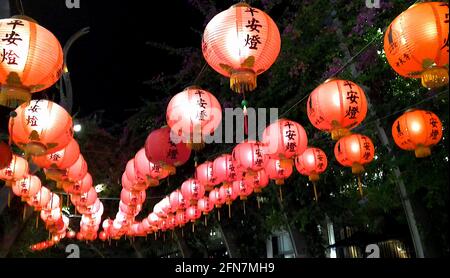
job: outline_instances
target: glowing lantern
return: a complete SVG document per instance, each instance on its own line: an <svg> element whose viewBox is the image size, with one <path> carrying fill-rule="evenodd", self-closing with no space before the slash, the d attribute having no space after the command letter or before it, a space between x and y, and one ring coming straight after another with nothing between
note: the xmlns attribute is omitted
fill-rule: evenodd
<svg viewBox="0 0 450 278"><path fill-rule="evenodd" d="M9 132L11 137L15 144L29 154L37 156L57 152L67 146L72 139L73 133L71 117L64 108L53 102L45 100L33 100L19 106L15 111L17 116L10 118L9 125Z"/></svg>
<svg viewBox="0 0 450 278"><path fill-rule="evenodd" d="M309 177L309 179L313 184L315 196L316 202L318 199L316 184L319 179L319 175L325 171L327 167L327 158L325 153L321 149L317 148L307 148L302 155L298 156L295 161L296 168L300 174L304 175Z"/></svg>
<svg viewBox="0 0 450 278"><path fill-rule="evenodd" d="M47 204L46 206L42 207L42 210L45 210L49 212L49 211L57 209L59 210L60 208L61 202L59 197L57 194L51 193L50 196L50 200Z"/></svg>
<svg viewBox="0 0 450 278"><path fill-rule="evenodd" d="M392 128L392 133L396 144L403 150L415 150L415 157L422 158L428 156L431 154L430 146L437 144L441 139L443 135L442 124L439 118L433 113L429 111L419 110L411 110L406 112L395 121Z"/></svg>
<svg viewBox="0 0 450 278"><path fill-rule="evenodd" d="M221 182L214 174L214 163L209 161L207 161L202 164L198 165L196 168L196 172L195 176L198 181L205 187L205 191L210 192L213 188L213 187Z"/></svg>
<svg viewBox="0 0 450 278"><path fill-rule="evenodd" d="M440 2L428 2L415 4L395 18L386 31L384 39L384 48L388 62L395 71L402 76L412 78L421 78L423 87L434 88L446 85L449 81L448 71L449 51L448 39L449 27L449 10L448 3Z"/></svg>
<svg viewBox="0 0 450 278"><path fill-rule="evenodd" d="M101 241L104 241L108 239L106 238L108 238L106 233L105 231L101 231L99 234L99 236L98 236Z"/></svg>
<svg viewBox="0 0 450 278"><path fill-rule="evenodd" d="M151 226L157 226L159 224L160 220L160 218L154 213L150 213L148 217L147 218Z"/></svg>
<svg viewBox="0 0 450 278"><path fill-rule="evenodd" d="M126 189L122 189L120 196L121 201L124 203L129 206L135 206L143 204L144 200L145 202L146 195L145 191L141 191L135 192L127 191Z"/></svg>
<svg viewBox="0 0 450 278"><path fill-rule="evenodd" d="M198 206L191 206L186 209L186 216L189 221L194 222L199 218L201 217L201 211L196 207Z"/></svg>
<svg viewBox="0 0 450 278"><path fill-rule="evenodd" d="M270 125L264 130L262 142L265 148L265 153L272 158L289 159L295 156L303 153L307 146L307 135L303 127L296 122L285 119L280 119Z"/></svg>
<svg viewBox="0 0 450 278"><path fill-rule="evenodd" d="M214 70L223 75L230 78L230 86L232 90L238 93L242 93L254 90L256 87L256 76L268 70L275 61L280 51L281 43L279 31L273 20L265 13L244 3L240 3L232 6L228 9L216 15L207 25L203 34L202 45L203 54L207 62Z"/></svg>
<svg viewBox="0 0 450 278"><path fill-rule="evenodd" d="M174 212L184 210L186 207L186 203L182 193L178 190L176 190L169 195L170 206L171 208L171 212Z"/></svg>
<svg viewBox="0 0 450 278"><path fill-rule="evenodd" d="M138 215L142 208L142 206L143 205L139 204L135 206L129 206L123 202L121 200L119 203L119 210L124 214L135 217L136 216Z"/></svg>
<svg viewBox="0 0 450 278"><path fill-rule="evenodd" d="M239 168L249 176L255 175L257 171L264 169L265 164L267 163L267 159L265 155L265 151L262 144L256 141L245 141L238 144L233 150L232 156L234 161L235 165Z"/></svg>
<svg viewBox="0 0 450 278"><path fill-rule="evenodd" d="M358 176L358 185L361 197L363 196L362 185L360 179L360 174L365 171L363 165L370 163L374 157L374 146L370 138L366 136L358 134L352 134L342 138L336 143L334 151L336 159L341 165L352 168L352 173Z"/></svg>
<svg viewBox="0 0 450 278"><path fill-rule="evenodd" d="M212 203L208 197L204 197L199 200L198 199L197 208L205 215L206 215L211 211L214 209L214 203Z"/></svg>
<svg viewBox="0 0 450 278"><path fill-rule="evenodd" d="M292 164L288 163L283 163L283 161L279 159L269 159L265 167L265 171L270 179L273 179L277 185L281 185L284 184L284 180L288 178L292 174L293 170L293 168Z"/></svg>
<svg viewBox="0 0 450 278"><path fill-rule="evenodd" d="M176 143L172 140L171 129L166 126L159 129L152 131L147 138L145 144L145 152L148 160L156 164L160 164L173 175L175 172L175 167L181 166L188 161L191 153L191 150L182 142L178 142Z"/></svg>
<svg viewBox="0 0 450 278"><path fill-rule="evenodd" d="M248 196L252 194L253 192L253 188L251 184L252 183L246 182L246 180L245 179L241 179L241 180L233 182L233 191L239 196L241 200L246 200Z"/></svg>
<svg viewBox="0 0 450 278"><path fill-rule="evenodd" d="M213 163L213 169L214 175L216 178L216 182L232 183L234 181L239 178L239 173L235 163L233 159L232 155L227 154L223 154L215 159Z"/></svg>
<svg viewBox="0 0 450 278"><path fill-rule="evenodd" d="M87 192L92 188L93 182L92 177L89 173L85 173L87 174L80 180L73 183L64 183L63 186L64 191L70 194L74 194L79 195Z"/></svg>
<svg viewBox="0 0 450 278"><path fill-rule="evenodd" d="M45 155L41 156L33 157L33 162L38 166L42 168L52 168L65 169L73 165L77 160L80 154L80 149L78 144L75 139L72 139L68 145L63 149L59 151Z"/></svg>
<svg viewBox="0 0 450 278"><path fill-rule="evenodd" d="M75 163L66 170L61 178L62 179L69 182L75 182L80 180L83 179L86 175L88 171L88 167L86 162L83 157L80 153L80 155ZM48 177L50 172L52 171L47 171L46 173Z"/></svg>
<svg viewBox="0 0 450 278"><path fill-rule="evenodd" d="M22 179L17 181L13 184L12 189L15 195L22 197L22 200L28 200L29 198L34 196L40 191L41 187L41 182L40 180L37 176L31 175L27 176Z"/></svg>
<svg viewBox="0 0 450 278"><path fill-rule="evenodd" d="M205 136L212 134L216 128L220 125L222 118L222 110L220 104L213 94L196 86L191 86L174 96L169 102L166 113L166 118L168 125L175 134L179 135L184 142L191 148L198 150L204 147L204 142Z"/></svg>
<svg viewBox="0 0 450 278"><path fill-rule="evenodd" d="M0 179L7 181L7 185L9 184L8 182L13 182L21 179L28 174L28 161L23 158L16 155L13 155L11 160L8 166L2 169L0 169Z"/></svg>
<svg viewBox="0 0 450 278"><path fill-rule="evenodd" d="M10 147L6 144L4 142L0 141L0 169L1 169L9 165L12 159L12 153Z"/></svg>
<svg viewBox="0 0 450 278"><path fill-rule="evenodd" d="M98 214L100 210L103 210L103 206L100 200L97 198L93 205L87 206L77 206L76 208L79 213L85 215L89 215Z"/></svg>
<svg viewBox="0 0 450 278"><path fill-rule="evenodd" d="M0 82L1 86L0 101L0 105L4 105L13 107L22 102L29 101L31 97L30 93L41 91L53 85L61 77L63 66L63 52L60 44L56 37L49 31L28 18L17 17L8 19L0 19L0 37L5 38L0 41L0 48L3 54L0 64Z"/></svg>
<svg viewBox="0 0 450 278"><path fill-rule="evenodd" d="M363 89L356 84L348 80L330 79L316 88L309 96L307 104L307 111L308 117L313 126L322 131L330 132L333 140L337 140L342 137L349 134L349 130L360 124L366 116L367 110L367 101Z"/></svg>
<svg viewBox="0 0 450 278"><path fill-rule="evenodd" d="M208 197L210 201L216 208L220 208L225 202L225 201L220 194L219 188L214 188L211 192L210 190Z"/></svg>
<svg viewBox="0 0 450 278"><path fill-rule="evenodd" d="M59 219L61 218L62 214L60 209L59 207L49 211L47 210L41 210L40 215L41 219L48 225L52 223L54 223Z"/></svg>
<svg viewBox="0 0 450 278"><path fill-rule="evenodd" d="M145 175L138 175L135 166L136 166L135 159L130 159L127 164L125 172L127 180L131 183L131 187L136 191L140 191L144 190L148 187L149 183ZM123 187L130 185L128 184Z"/></svg>
<svg viewBox="0 0 450 278"><path fill-rule="evenodd" d="M92 205L96 202L97 198L97 194L94 187L91 187L89 191L78 195L73 194L72 196L71 194L71 202L76 206L88 206Z"/></svg>
<svg viewBox="0 0 450 278"><path fill-rule="evenodd" d="M181 192L185 200L190 201L191 205L196 204L197 200L198 200L203 197L205 193L205 189L203 185L197 180L192 178L187 180L181 185Z"/></svg>
<svg viewBox="0 0 450 278"><path fill-rule="evenodd" d="M150 185L152 186L159 185L158 180L162 179L168 176L168 171L163 169L160 165L149 161L146 156L144 147L137 152L137 153L134 159L135 167L136 174L139 178L148 180Z"/></svg>
<svg viewBox="0 0 450 278"><path fill-rule="evenodd" d="M75 238L76 234L76 232L72 230L71 230L67 232L66 235L67 238L71 239Z"/></svg>
<svg viewBox="0 0 450 278"><path fill-rule="evenodd" d="M264 170L260 170L254 175L250 178L245 179L246 182L252 187L254 192L256 193L260 193L262 192L262 188L265 188L269 183L269 178L265 171Z"/></svg>
<svg viewBox="0 0 450 278"><path fill-rule="evenodd" d="M219 195L221 200L228 205L229 217L230 219L231 215L231 205L233 201L238 197L237 193L233 188L232 184L223 184L219 189Z"/></svg>
<svg viewBox="0 0 450 278"><path fill-rule="evenodd" d="M175 218L177 225L178 226L182 227L189 221L186 216L186 212L183 210L179 210L181 211L177 211L176 215L175 213Z"/></svg>
<svg viewBox="0 0 450 278"><path fill-rule="evenodd" d="M31 197L27 200L28 205L33 206L36 211L38 211L42 209L44 207L50 202L51 192L51 191L47 189L48 188L42 186L36 195L35 195Z"/></svg>

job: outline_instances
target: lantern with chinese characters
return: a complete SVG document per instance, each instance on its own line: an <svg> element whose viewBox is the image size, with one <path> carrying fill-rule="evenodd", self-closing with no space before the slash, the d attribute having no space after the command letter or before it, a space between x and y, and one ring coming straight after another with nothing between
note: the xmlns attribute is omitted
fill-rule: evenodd
<svg viewBox="0 0 450 278"><path fill-rule="evenodd" d="M181 194L180 190L176 190L169 195L170 206L171 208L171 212L175 213L176 211L180 211L185 210L186 206L186 203L182 193Z"/></svg>
<svg viewBox="0 0 450 278"><path fill-rule="evenodd" d="M181 188L181 192L185 200L190 202L192 206L193 205L197 203L197 201L203 197L205 193L205 189L203 185L197 180L191 178L182 183Z"/></svg>
<svg viewBox="0 0 450 278"><path fill-rule="evenodd" d="M232 156L234 162L237 167L247 174L248 177L252 176L258 171L264 169L265 164L267 163L267 159L263 145L259 142L255 141L245 141L238 144L233 150Z"/></svg>
<svg viewBox="0 0 450 278"><path fill-rule="evenodd" d="M33 206L35 210L35 211L39 211L44 207L50 202L51 192L47 188L42 186L38 192L34 196L30 197L27 201L28 205Z"/></svg>
<svg viewBox="0 0 450 278"><path fill-rule="evenodd" d="M148 217L147 218L151 226L158 226L159 222L160 222L160 218L154 213L150 213Z"/></svg>
<svg viewBox="0 0 450 278"><path fill-rule="evenodd" d="M221 182L227 184L231 183L239 178L240 174L233 159L232 155L227 154L223 154L215 159L213 163L213 169L214 175L216 178L216 182L220 183Z"/></svg>
<svg viewBox="0 0 450 278"><path fill-rule="evenodd" d="M342 137L349 134L349 130L360 124L366 116L367 110L367 100L364 92L362 88L356 84L348 80L330 79L324 83L317 87L310 95L307 102L307 111L308 117L313 126L322 131L330 132L333 140L337 140Z"/></svg>
<svg viewBox="0 0 450 278"><path fill-rule="evenodd" d="M362 186L360 178L361 173L365 171L363 165L370 163L374 157L374 146L370 138L364 135L357 134L354 134L343 137L336 143L334 150L335 156L337 160L341 165L352 168L352 173L358 176L358 186L361 197L363 196Z"/></svg>
<svg viewBox="0 0 450 278"><path fill-rule="evenodd" d="M137 173L136 166L137 166L134 158L130 160L129 160L126 166L125 175L126 176L125 185L123 182L122 186L125 188L128 184L126 184L127 180L131 183L132 190L136 191L140 191L144 190L148 187L149 183L149 181L145 176L145 175L140 174L139 176Z"/></svg>
<svg viewBox="0 0 450 278"><path fill-rule="evenodd" d="M75 139L72 138L69 144L63 149L59 151L45 155L41 156L34 156L33 161L36 165L42 168L52 168L65 169L73 165L77 160L80 154L80 149L78 144Z"/></svg>
<svg viewBox="0 0 450 278"><path fill-rule="evenodd" d="M279 159L268 159L268 161L264 169L270 179L273 179L277 185L282 185L284 184L284 180L288 178L292 174L293 170L293 168L292 164L288 163L283 163L283 161Z"/></svg>
<svg viewBox="0 0 450 278"><path fill-rule="evenodd" d="M219 188L214 188L211 192L210 190L208 197L210 201L216 208L220 208L225 201L220 194Z"/></svg>
<svg viewBox="0 0 450 278"><path fill-rule="evenodd" d="M137 176L141 179L147 180L150 186L155 186L159 184L158 180L163 179L169 175L168 171L164 169L161 165L150 162L147 158L145 154L145 149L143 148L136 153L134 160L134 164L135 171Z"/></svg>
<svg viewBox="0 0 450 278"><path fill-rule="evenodd" d="M191 86L174 96L169 102L166 113L166 118L168 125L174 133L180 136L180 139L187 143L190 148L198 150L204 147L204 142L205 136L212 134L220 124L222 119L222 110L220 104L213 94L196 86Z"/></svg>
<svg viewBox="0 0 450 278"><path fill-rule="evenodd" d="M186 210L186 216L189 221L194 222L201 216L201 211L196 207L198 206L189 206Z"/></svg>
<svg viewBox="0 0 450 278"><path fill-rule="evenodd" d="M129 181L125 172L124 174L123 172L121 180L122 186L125 189L129 191L139 191L146 190L147 186L147 184L143 183L137 183Z"/></svg>
<svg viewBox="0 0 450 278"><path fill-rule="evenodd" d="M436 88L448 84L449 80L448 72L449 58L449 44L448 40L449 28L449 8L448 3L440 2L428 2L415 4L395 18L386 31L384 39L384 49L388 62L395 71L402 76L412 78L421 78L423 87L432 88Z"/></svg>
<svg viewBox="0 0 450 278"><path fill-rule="evenodd" d="M392 128L392 133L396 144L403 150L415 150L415 157L422 158L430 155L431 151L430 147L438 143L441 139L443 135L442 124L439 118L433 113L429 111L419 110L411 110L406 112L395 121Z"/></svg>
<svg viewBox="0 0 450 278"><path fill-rule="evenodd" d="M90 173L86 173L86 174L81 180L71 183L72 182L63 183L63 187L64 191L70 194L75 194L77 195L82 194L87 192L92 188L93 182L92 177Z"/></svg>
<svg viewBox="0 0 450 278"><path fill-rule="evenodd" d="M0 179L7 181L7 185L10 185L12 181L13 182L21 179L27 175L28 173L28 161L23 158L19 156L15 155L13 155L11 160L9 164L4 168L0 169Z"/></svg>
<svg viewBox="0 0 450 278"><path fill-rule="evenodd" d="M65 171L64 172L62 176L58 176L58 175L52 177L53 176L49 173L55 173L50 170L46 171L46 173L47 177L51 176L52 179L59 180L61 179L66 182L75 182L80 180L83 179L88 172L88 167L86 161L85 162L83 155L82 157L81 153L76 162Z"/></svg>
<svg viewBox="0 0 450 278"><path fill-rule="evenodd" d="M89 206L93 204L94 204L97 199L97 194L94 187L91 187L90 190L84 193L77 195L75 194L71 195L71 202L76 206Z"/></svg>
<svg viewBox="0 0 450 278"><path fill-rule="evenodd" d="M0 169L1 169L9 165L12 159L12 153L10 147L5 143L1 141L0 142Z"/></svg>
<svg viewBox="0 0 450 278"><path fill-rule="evenodd" d="M198 201L197 206L199 210L204 214L202 215L208 215L208 213L214 209L214 204L210 201L209 197L204 197L199 200Z"/></svg>
<svg viewBox="0 0 450 278"><path fill-rule="evenodd" d="M14 143L28 154L37 156L47 154L54 153L61 150L69 144L72 139L73 133L71 117L64 108L53 102L45 100L33 100L19 106L15 111L17 115L10 118L9 125L9 133Z"/></svg>
<svg viewBox="0 0 450 278"><path fill-rule="evenodd" d="M220 180L215 176L214 171L214 163L209 161L206 161L196 167L196 172L195 176L198 181L205 187L205 191L209 192L210 191L212 190L214 186L220 183Z"/></svg>
<svg viewBox="0 0 450 278"><path fill-rule="evenodd" d="M244 179L243 179L233 182L233 191L235 191L237 195L238 196L239 196L241 200L246 200L248 196L252 194L253 192L253 188L251 184Z"/></svg>
<svg viewBox="0 0 450 278"><path fill-rule="evenodd" d="M181 211L177 211L176 215L175 213L175 218L177 225L177 226L182 227L188 222L188 220L186 216L186 212L183 210L179 210Z"/></svg>
<svg viewBox="0 0 450 278"><path fill-rule="evenodd" d="M262 188L264 188L268 185L269 181L269 178L265 171L266 170L259 170L255 175L250 178L246 179L246 182L250 184L253 189L253 192L257 193L261 193L262 192Z"/></svg>
<svg viewBox="0 0 450 278"><path fill-rule="evenodd" d="M170 174L175 174L176 170L174 168L182 165L188 161L191 153L191 150L182 142L174 142L172 139L177 135L171 135L171 129L167 126L166 126L159 129L152 131L147 138L145 144L145 153L149 161L153 162L153 163L162 165L164 169L168 170Z"/></svg>
<svg viewBox="0 0 450 278"><path fill-rule="evenodd" d="M31 93L41 91L53 85L60 78L63 68L63 52L60 44L56 37L49 31L28 18L16 17L17 18L0 19L0 48L2 51L0 66L0 82L1 86L0 99L0 105L14 107L23 102L29 101L31 97Z"/></svg>
<svg viewBox="0 0 450 278"><path fill-rule="evenodd" d="M127 205L130 206L135 206L143 204L145 200L146 196L146 192L144 191L138 191L132 192L134 191L128 191L124 189L122 189L120 196L121 201Z"/></svg>
<svg viewBox="0 0 450 278"><path fill-rule="evenodd" d="M297 155L301 155L307 146L307 135L303 127L296 122L285 119L280 119L270 125L264 129L262 143L264 144L265 152L270 158L279 158L285 160L292 158Z"/></svg>
<svg viewBox="0 0 450 278"><path fill-rule="evenodd" d="M41 183L40 179L36 176L32 175L28 175L28 176L22 179L15 182L12 187L14 194L20 197L25 201L34 196L40 191L41 187Z"/></svg>
<svg viewBox="0 0 450 278"><path fill-rule="evenodd" d="M238 197L237 193L234 189L232 185L233 184L223 184L219 189L219 196L222 201L228 205L229 218L231 218L231 205L233 201Z"/></svg>
<svg viewBox="0 0 450 278"><path fill-rule="evenodd" d="M214 70L223 75L230 78L230 86L232 90L238 93L243 93L251 91L256 88L256 77L270 68L275 61L280 51L281 45L280 33L274 21L265 13L244 3L239 3L232 6L228 9L216 15L207 25L203 34L202 45L203 54L207 62Z"/></svg>
<svg viewBox="0 0 450 278"><path fill-rule="evenodd" d="M318 196L316 186L316 184L319 179L319 175L325 171L328 163L326 155L321 149L317 148L311 148L306 149L302 155L296 157L295 163L297 171L301 174L309 177L309 179L313 184L314 192L315 196L315 200L318 201Z"/></svg>

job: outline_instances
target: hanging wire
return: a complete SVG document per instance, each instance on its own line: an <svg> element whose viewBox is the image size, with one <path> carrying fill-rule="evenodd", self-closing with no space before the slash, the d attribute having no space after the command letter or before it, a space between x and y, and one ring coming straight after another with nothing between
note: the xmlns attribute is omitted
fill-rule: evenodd
<svg viewBox="0 0 450 278"><path fill-rule="evenodd" d="M24 9L23 6L22 0L17 0L15 1L17 10L22 16L25 15Z"/></svg>

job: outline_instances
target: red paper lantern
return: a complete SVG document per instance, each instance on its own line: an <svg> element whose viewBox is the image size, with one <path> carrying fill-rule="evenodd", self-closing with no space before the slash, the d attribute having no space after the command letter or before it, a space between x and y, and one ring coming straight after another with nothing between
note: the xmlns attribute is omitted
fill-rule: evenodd
<svg viewBox="0 0 450 278"><path fill-rule="evenodd" d="M369 163L373 160L374 156L374 146L370 138L364 135L356 134L352 134L342 138L336 143L334 151L337 161L342 165L348 167L352 167L352 174L358 174L363 173L364 169L363 165Z"/></svg>
<svg viewBox="0 0 450 278"><path fill-rule="evenodd" d="M80 154L80 149L78 144L75 139L72 139L68 145L63 149L59 151L45 155L41 156L33 157L33 162L38 166L42 168L52 168L65 169L73 165L77 160Z"/></svg>
<svg viewBox="0 0 450 278"><path fill-rule="evenodd" d="M216 15L207 25L203 33L202 46L203 55L208 63L214 70L223 75L230 78L230 86L233 91L240 93L251 91L256 88L256 76L268 70L275 61L280 51L281 43L280 35L277 27L273 20L265 13L261 10L251 7L243 2L232 6L228 9Z"/></svg>
<svg viewBox="0 0 450 278"><path fill-rule="evenodd" d="M182 193L178 190L176 190L170 194L169 198L171 210L171 212L182 211L180 210L185 210L186 206L186 203Z"/></svg>
<svg viewBox="0 0 450 278"><path fill-rule="evenodd" d="M15 195L23 198L21 199L23 200L27 200L32 197L34 196L40 191L41 187L41 183L40 179L36 176L32 175L28 175L28 176L23 178L23 179L17 181L13 184L12 189Z"/></svg>
<svg viewBox="0 0 450 278"><path fill-rule="evenodd" d="M264 130L262 142L265 148L265 153L272 158L289 159L297 155L301 155L306 148L308 140L307 135L303 127L296 122L285 119L280 119L270 125Z"/></svg>
<svg viewBox="0 0 450 278"><path fill-rule="evenodd" d="M184 210L180 210L176 212L175 217L175 218L177 225L178 226L182 227L189 221L186 216L186 212Z"/></svg>
<svg viewBox="0 0 450 278"><path fill-rule="evenodd" d="M92 177L90 173L86 173L86 175L80 180L72 183L70 182L64 183L63 186L64 191L70 194L74 194L79 195L87 192L92 188L93 182Z"/></svg>
<svg viewBox="0 0 450 278"><path fill-rule="evenodd" d="M196 204L197 200L198 200L203 197L205 193L205 189L203 185L197 180L192 178L187 180L181 185L181 192L185 200L191 202L191 204Z"/></svg>
<svg viewBox="0 0 450 278"><path fill-rule="evenodd" d="M246 178L245 181L252 187L254 192L256 193L260 193L262 192L262 188L265 188L269 183L269 178L265 171L264 170L260 170L254 175L249 178Z"/></svg>
<svg viewBox="0 0 450 278"><path fill-rule="evenodd" d="M235 165L239 168L249 176L254 175L257 171L262 170L267 162L267 158L265 155L265 151L262 144L256 141L245 141L238 144L233 150L232 156L234 161Z"/></svg>
<svg viewBox="0 0 450 278"><path fill-rule="evenodd" d="M362 88L356 84L348 80L330 79L316 88L309 96L307 104L307 111L308 117L313 126L322 131L330 132L333 140L337 140L342 137L349 134L349 130L359 125L365 119L367 111L367 102L365 94Z"/></svg>
<svg viewBox="0 0 450 278"><path fill-rule="evenodd" d="M40 215L41 219L48 225L54 223L59 219L60 219L62 215L61 211L59 207L56 208L51 210L41 210Z"/></svg>
<svg viewBox="0 0 450 278"><path fill-rule="evenodd" d="M209 198L210 197L204 197L199 200L198 200L197 204L197 208L205 215L206 215L211 211L214 209L214 203L211 202Z"/></svg>
<svg viewBox="0 0 450 278"><path fill-rule="evenodd" d="M127 191L126 189L122 189L120 196L121 201L127 205L130 206L135 206L143 204L146 198L146 192L144 191L132 192L134 191Z"/></svg>
<svg viewBox="0 0 450 278"><path fill-rule="evenodd" d="M63 180L65 180L69 182L75 182L80 180L84 178L86 175L88 171L88 167L86 162L83 157L80 153L80 155L75 163L67 169L63 178Z"/></svg>
<svg viewBox="0 0 450 278"><path fill-rule="evenodd" d="M7 167L10 163L12 159L12 153L10 147L6 144L4 142L0 141L0 169Z"/></svg>
<svg viewBox="0 0 450 278"><path fill-rule="evenodd" d="M284 180L288 178L292 174L293 170L293 167L291 163L284 163L282 160L278 159L269 159L265 167L265 171L270 179L273 179L277 185L281 185L284 184Z"/></svg>
<svg viewBox="0 0 450 278"><path fill-rule="evenodd" d="M189 147L198 150L204 146L205 136L212 134L220 124L222 119L222 110L220 104L213 94L196 86L191 86L174 96L169 102L166 113L166 118L168 125L175 134L179 135L184 142L188 144Z"/></svg>
<svg viewBox="0 0 450 278"><path fill-rule="evenodd" d="M102 231L98 234L100 235L98 236L101 241L104 241L108 239L106 232Z"/></svg>
<svg viewBox="0 0 450 278"><path fill-rule="evenodd" d="M216 208L220 208L225 202L225 201L220 194L219 188L214 188L213 190L209 192L209 196L208 197L210 201Z"/></svg>
<svg viewBox="0 0 450 278"><path fill-rule="evenodd" d="M97 192L96 192L94 187L91 187L89 191L78 195L72 194L71 197L71 202L76 206L89 206L94 204L97 199Z"/></svg>
<svg viewBox="0 0 450 278"><path fill-rule="evenodd" d="M72 230L71 230L67 232L66 235L67 238L71 239L75 238L76 234L76 232Z"/></svg>
<svg viewBox="0 0 450 278"><path fill-rule="evenodd" d="M231 205L231 204L237 197L238 196L237 191L235 191L232 185L228 184L223 184L219 189L219 195L221 200L224 200L224 203L228 204L226 205Z"/></svg>
<svg viewBox="0 0 450 278"><path fill-rule="evenodd" d="M448 35L449 31L449 9L448 2L430 2L426 3L418 3L413 5L394 19L386 31L384 39L384 48L388 62L397 73L405 77L414 78L421 78L423 86L429 88L436 88L442 86L447 85L449 81L448 71L449 57Z"/></svg>
<svg viewBox="0 0 450 278"><path fill-rule="evenodd" d="M189 221L194 222L199 218L201 217L201 211L196 207L198 206L191 206L186 209L186 216Z"/></svg>
<svg viewBox="0 0 450 278"><path fill-rule="evenodd" d="M162 165L165 169L169 170L170 174L175 174L175 167L181 166L188 161L191 153L191 150L182 142L174 143L171 136L171 129L166 126L159 129L152 131L147 138L145 144L145 152L148 160L156 164Z"/></svg>
<svg viewBox="0 0 450 278"><path fill-rule="evenodd" d="M21 179L27 175L28 173L28 164L27 160L23 159L23 158L16 155L13 155L9 165L4 168L0 169L0 179L4 180L8 182L13 182Z"/></svg>
<svg viewBox="0 0 450 278"><path fill-rule="evenodd" d="M142 174L138 175L137 173L135 160L134 158L130 160L129 160L126 166L126 168L125 172L127 180L131 183L131 187L136 191L141 191L147 189L148 185L149 185L149 181L146 177L146 176ZM124 189L128 184L125 185L123 184Z"/></svg>
<svg viewBox="0 0 450 278"><path fill-rule="evenodd" d="M2 89L0 95L0 105L4 105L13 107L18 103L29 101L31 97L30 93L41 91L53 85L61 76L63 69L63 52L60 44L56 37L49 31L28 18L20 17L14 17L16 18L0 19L0 36L5 39L0 40L0 49L2 49L3 57L0 67L0 84L2 84Z"/></svg>
<svg viewBox="0 0 450 278"><path fill-rule="evenodd" d="M392 127L392 134L395 142L402 150L414 150L416 157L422 158L430 155L431 151L430 147L438 143L442 139L443 133L442 124L439 118L433 113L429 111L419 110L411 110L406 112L395 121Z"/></svg>
<svg viewBox="0 0 450 278"><path fill-rule="evenodd" d="M233 182L233 191L239 196L241 200L246 200L248 196L252 194L253 192L253 188L251 184L244 179L241 179L241 180Z"/></svg>
<svg viewBox="0 0 450 278"><path fill-rule="evenodd" d="M317 148L312 148L312 147L305 150L303 154L297 157L295 161L296 168L300 174L308 176L310 181L319 181L319 175L325 171L327 167L327 158L325 153L321 149Z"/></svg>
<svg viewBox="0 0 450 278"><path fill-rule="evenodd" d="M227 154L223 154L215 159L213 163L213 169L214 175L216 178L216 182L220 183L221 182L227 183L231 183L239 178L240 178L240 174L234 161L232 155Z"/></svg>
<svg viewBox="0 0 450 278"><path fill-rule="evenodd" d="M47 189L48 188L42 186L36 195L35 195L31 197L27 200L28 205L33 206L36 211L38 211L42 209L43 207L47 206L50 201L51 193L51 191Z"/></svg>
<svg viewBox="0 0 450 278"><path fill-rule="evenodd" d="M60 204L61 201L58 195L53 193L51 193L50 196L50 200L46 206L42 207L42 210L45 210L49 212L56 209L60 210Z"/></svg>
<svg viewBox="0 0 450 278"><path fill-rule="evenodd" d="M23 149L26 153L37 156L56 152L66 147L72 139L73 133L71 117L64 108L53 102L45 100L33 100L23 104L15 110L17 116L10 118L9 125L9 133L13 141L19 148Z"/></svg>
<svg viewBox="0 0 450 278"><path fill-rule="evenodd" d="M149 184L153 186L159 184L157 180L163 179L169 175L168 171L164 169L160 164L156 164L148 160L145 153L145 148L141 148L137 153L134 159L136 175L140 178L144 179L149 180Z"/></svg>
<svg viewBox="0 0 450 278"><path fill-rule="evenodd" d="M89 215L98 214L99 212L99 211L103 210L103 205L99 199L97 198L93 205L87 206L77 206L76 208L79 213L85 215Z"/></svg>
<svg viewBox="0 0 450 278"><path fill-rule="evenodd" d="M150 213L148 217L147 218L151 226L155 227L159 225L159 222L162 220L154 213Z"/></svg>
<svg viewBox="0 0 450 278"><path fill-rule="evenodd" d="M135 206L129 206L121 201L119 203L119 211L123 213L124 214L134 217L138 215L142 208L142 206L143 205L139 204Z"/></svg>
<svg viewBox="0 0 450 278"><path fill-rule="evenodd" d="M196 167L196 172L195 176L198 181L205 187L205 191L210 192L213 188L213 187L221 182L221 180L217 178L215 174L214 173L214 163L209 161L206 161Z"/></svg>
<svg viewBox="0 0 450 278"><path fill-rule="evenodd" d="M128 191L141 191L146 190L147 186L145 183L133 183L128 180L126 172L122 174L122 180L121 178L122 187Z"/></svg>

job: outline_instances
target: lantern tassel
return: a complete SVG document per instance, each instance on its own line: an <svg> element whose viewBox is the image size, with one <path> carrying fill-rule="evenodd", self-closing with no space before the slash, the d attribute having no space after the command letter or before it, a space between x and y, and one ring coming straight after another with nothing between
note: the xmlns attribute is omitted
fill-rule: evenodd
<svg viewBox="0 0 450 278"><path fill-rule="evenodd" d="M244 106L244 134L248 136L248 115L246 106Z"/></svg>
<svg viewBox="0 0 450 278"><path fill-rule="evenodd" d="M193 222L192 225L192 233L195 233L195 222Z"/></svg>
<svg viewBox="0 0 450 278"><path fill-rule="evenodd" d="M40 214L36 213L36 220L35 229L37 230L38 229L39 219L39 215Z"/></svg>
<svg viewBox="0 0 450 278"><path fill-rule="evenodd" d="M27 206L26 208L26 204L23 209L23 219L21 220L25 221L26 212Z"/></svg>
<svg viewBox="0 0 450 278"><path fill-rule="evenodd" d="M10 208L11 204L11 192L12 191L8 190L8 208Z"/></svg>
<svg viewBox="0 0 450 278"><path fill-rule="evenodd" d="M282 189L280 186L279 189L280 200L283 201L283 198Z"/></svg>
<svg viewBox="0 0 450 278"><path fill-rule="evenodd" d="M243 210L245 216L246 214L246 203L244 199L243 204Z"/></svg>
<svg viewBox="0 0 450 278"><path fill-rule="evenodd" d="M260 199L258 195L256 198L257 200L257 204L259 210L260 208Z"/></svg>
<svg viewBox="0 0 450 278"><path fill-rule="evenodd" d="M361 179L361 177L358 173L357 177L358 183L358 187L361 199L362 197L363 199L363 191Z"/></svg>
<svg viewBox="0 0 450 278"><path fill-rule="evenodd" d="M229 211L228 215L229 213L229 218L231 218L231 204L228 204L228 213Z"/></svg>
<svg viewBox="0 0 450 278"><path fill-rule="evenodd" d="M184 230L185 229L181 228L181 233L183 239L184 237Z"/></svg>
<svg viewBox="0 0 450 278"><path fill-rule="evenodd" d="M318 196L316 186L316 182L313 182L313 186L315 198L316 204L318 201Z"/></svg>
<svg viewBox="0 0 450 278"><path fill-rule="evenodd" d="M157 240L157 233L155 231L154 236L155 240Z"/></svg>
<svg viewBox="0 0 450 278"><path fill-rule="evenodd" d="M172 230L172 234L171 235L173 241L174 238L174 230Z"/></svg>
<svg viewBox="0 0 450 278"><path fill-rule="evenodd" d="M165 243L165 231L163 234L163 240Z"/></svg>
<svg viewBox="0 0 450 278"><path fill-rule="evenodd" d="M218 209L218 221L220 221L220 209Z"/></svg>
<svg viewBox="0 0 450 278"><path fill-rule="evenodd" d="M207 215L205 215L204 221L204 225L207 226Z"/></svg>
<svg viewBox="0 0 450 278"><path fill-rule="evenodd" d="M69 193L66 197L66 205L68 208L70 204L69 203Z"/></svg>

